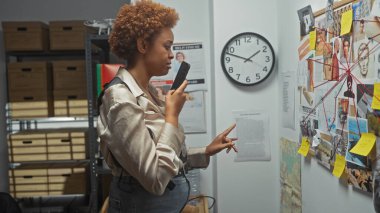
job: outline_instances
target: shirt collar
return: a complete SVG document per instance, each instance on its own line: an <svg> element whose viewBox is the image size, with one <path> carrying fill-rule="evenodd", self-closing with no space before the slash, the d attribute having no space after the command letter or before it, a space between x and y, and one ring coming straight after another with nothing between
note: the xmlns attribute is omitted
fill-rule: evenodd
<svg viewBox="0 0 380 213"><path fill-rule="evenodd" d="M135 97L138 97L144 94L143 90L141 89L134 78L124 67L120 67L116 75L118 77L125 82L128 86L130 90Z"/></svg>

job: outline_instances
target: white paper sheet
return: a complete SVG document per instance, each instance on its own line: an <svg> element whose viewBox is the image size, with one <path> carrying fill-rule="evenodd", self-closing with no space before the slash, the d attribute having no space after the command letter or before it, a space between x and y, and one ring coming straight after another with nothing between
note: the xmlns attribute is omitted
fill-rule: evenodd
<svg viewBox="0 0 380 213"><path fill-rule="evenodd" d="M295 130L295 75L295 71L289 71L291 72L283 73L281 74L282 84L281 86L282 90L282 127L287 128Z"/></svg>
<svg viewBox="0 0 380 213"><path fill-rule="evenodd" d="M269 117L267 112L259 111L234 111L233 113L236 120L236 135L238 139L236 144L238 151L235 160L236 162L247 161L267 161L271 160L270 146L269 129Z"/></svg>
<svg viewBox="0 0 380 213"><path fill-rule="evenodd" d="M188 99L185 103L179 117L179 120L184 129L185 133L202 133L206 132L206 121L205 110L204 91L195 91L197 92L192 92L188 93Z"/></svg>

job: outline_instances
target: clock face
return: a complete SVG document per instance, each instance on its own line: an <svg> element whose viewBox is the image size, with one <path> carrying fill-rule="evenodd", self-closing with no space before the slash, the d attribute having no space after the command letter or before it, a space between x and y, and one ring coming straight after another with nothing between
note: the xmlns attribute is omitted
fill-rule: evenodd
<svg viewBox="0 0 380 213"><path fill-rule="evenodd" d="M240 85L249 86L257 84L265 80L271 73L274 67L275 57L273 48L269 42L262 36L258 34L250 32L246 32L237 35L230 39L226 44L221 55L221 63L223 70L231 81Z"/></svg>

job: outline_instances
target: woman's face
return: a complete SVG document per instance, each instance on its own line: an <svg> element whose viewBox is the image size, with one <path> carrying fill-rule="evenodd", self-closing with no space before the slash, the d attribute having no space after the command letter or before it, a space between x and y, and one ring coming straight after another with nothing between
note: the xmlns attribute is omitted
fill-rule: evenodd
<svg viewBox="0 0 380 213"><path fill-rule="evenodd" d="M181 53L177 53L176 56L176 60L180 62L183 62L184 60L184 55Z"/></svg>
<svg viewBox="0 0 380 213"><path fill-rule="evenodd" d="M171 61L174 57L173 52L172 54L171 48L174 38L173 33L170 28L164 28L153 40L148 48L146 53L143 58L146 65L147 69L151 76L159 76L166 75L171 67Z"/></svg>

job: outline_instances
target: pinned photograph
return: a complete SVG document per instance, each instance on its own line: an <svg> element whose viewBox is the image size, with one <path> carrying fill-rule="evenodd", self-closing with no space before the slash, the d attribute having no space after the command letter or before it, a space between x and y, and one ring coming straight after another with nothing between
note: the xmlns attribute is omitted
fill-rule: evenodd
<svg viewBox="0 0 380 213"><path fill-rule="evenodd" d="M347 173L348 179L348 184L350 184L354 187L358 189L362 190L366 192L372 192L373 190L373 181L372 172L369 170L361 168L356 165L349 162L347 162L346 175Z"/></svg>
<svg viewBox="0 0 380 213"><path fill-rule="evenodd" d="M309 5L297 11L300 23L300 31L301 37L309 34L310 31L312 31L315 23L314 21L314 17L311 6Z"/></svg>
<svg viewBox="0 0 380 213"><path fill-rule="evenodd" d="M333 43L333 47L332 64L332 80L335 81L339 80L340 70L340 64L339 60L340 56L341 43L341 39L338 37L336 37L332 39Z"/></svg>
<svg viewBox="0 0 380 213"><path fill-rule="evenodd" d="M362 118L366 118L367 114L372 113L373 111L373 109L371 108L373 96L373 92L374 86L373 84L358 84L357 87L357 116Z"/></svg>
<svg viewBox="0 0 380 213"><path fill-rule="evenodd" d="M349 99L347 98L338 98L337 101L338 101L337 106L337 116L336 121L337 125L337 129L340 129L347 130L347 121L349 106Z"/></svg>
<svg viewBox="0 0 380 213"><path fill-rule="evenodd" d="M342 41L341 48L341 57L340 59L344 66L348 67L348 65L351 61L352 56L351 43L351 37L348 33L347 35L342 36L341 43Z"/></svg>

